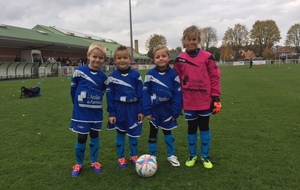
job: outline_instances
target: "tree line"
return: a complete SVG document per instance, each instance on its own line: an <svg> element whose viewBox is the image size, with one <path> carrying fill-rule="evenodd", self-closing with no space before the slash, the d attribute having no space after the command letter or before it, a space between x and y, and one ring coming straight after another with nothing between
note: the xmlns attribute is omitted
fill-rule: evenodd
<svg viewBox="0 0 300 190"><path fill-rule="evenodd" d="M202 40L201 49L209 51L214 55L216 60L222 60L226 61L243 59L242 52L247 51L253 51L256 57L260 57L266 59L272 59L276 55L274 51L274 47L282 38L279 28L274 20L257 20L253 25L251 31L244 25L239 23L234 25L234 27L227 29L222 40L222 43L220 47L215 47L218 43L217 34L217 30L211 26L198 29L202 32ZM285 46L289 46L293 49L293 53L300 53L300 23L296 23L290 27L286 35L285 42ZM155 34L151 34L147 40L145 45L148 52L148 56L151 57L151 52L158 44L167 45L167 39L163 35ZM183 47L179 46L169 51L173 52L182 52L182 48Z"/></svg>

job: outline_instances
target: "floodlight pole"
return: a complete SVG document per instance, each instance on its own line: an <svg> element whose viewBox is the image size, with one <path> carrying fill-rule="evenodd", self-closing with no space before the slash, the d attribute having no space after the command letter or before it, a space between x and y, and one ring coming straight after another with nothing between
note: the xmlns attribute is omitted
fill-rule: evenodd
<svg viewBox="0 0 300 190"><path fill-rule="evenodd" d="M134 63L134 57L133 48L133 44L132 29L132 21L131 6L131 0L129 0L129 7L130 21L130 36L131 50L131 54L132 60Z"/></svg>

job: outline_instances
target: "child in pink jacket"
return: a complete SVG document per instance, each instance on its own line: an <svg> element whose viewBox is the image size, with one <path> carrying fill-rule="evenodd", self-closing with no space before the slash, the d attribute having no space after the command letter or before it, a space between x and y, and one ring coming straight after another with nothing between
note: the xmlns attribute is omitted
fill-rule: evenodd
<svg viewBox="0 0 300 190"><path fill-rule="evenodd" d="M185 114L185 118L188 123L188 133L187 138L188 142L189 156L185 164L189 167L194 166L197 159L197 132L199 127L200 132L201 154L201 160L205 168L209 169L214 167L209 158L209 153L211 137L209 127L209 120L211 113L216 114L221 111L220 94L221 96L220 77L221 73L213 57L210 53L199 48L198 47L201 41L201 37L200 30L194 25L184 29L182 40L183 47L187 50L177 57L175 61L174 68L177 72L179 76L183 95L183 106Z"/></svg>

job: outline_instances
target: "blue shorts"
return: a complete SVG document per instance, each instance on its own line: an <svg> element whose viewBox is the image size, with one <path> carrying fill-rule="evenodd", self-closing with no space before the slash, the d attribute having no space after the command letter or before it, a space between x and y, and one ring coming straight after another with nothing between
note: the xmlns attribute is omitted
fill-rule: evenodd
<svg viewBox="0 0 300 190"><path fill-rule="evenodd" d="M172 113L172 103L167 102L159 105L154 106L151 110L152 119L150 122L157 128L159 127L165 130L171 130L177 127L177 121L175 120L173 120Z"/></svg>
<svg viewBox="0 0 300 190"><path fill-rule="evenodd" d="M207 116L211 115L212 111L211 113L211 110L204 110L196 111L184 110L185 114L185 119L188 120L194 120L198 118L200 116Z"/></svg>
<svg viewBox="0 0 300 190"><path fill-rule="evenodd" d="M110 130L118 129L119 131L127 133L128 136L133 137L139 137L141 136L142 128L142 121L138 121L138 107L137 103L130 103L116 102L115 105L116 111L117 109L116 116L116 124L112 125L109 122L107 127L109 131Z"/></svg>
<svg viewBox="0 0 300 190"><path fill-rule="evenodd" d="M94 123L85 123L81 122L71 121L70 127L70 131L71 130L74 132L81 134L89 134L91 130L97 131L101 131L102 127L102 122Z"/></svg>

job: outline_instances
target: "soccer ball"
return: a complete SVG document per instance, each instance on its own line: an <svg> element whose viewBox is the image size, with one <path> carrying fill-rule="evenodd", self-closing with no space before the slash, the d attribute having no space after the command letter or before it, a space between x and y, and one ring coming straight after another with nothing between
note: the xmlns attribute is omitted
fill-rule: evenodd
<svg viewBox="0 0 300 190"><path fill-rule="evenodd" d="M144 154L139 157L136 162L136 171L139 176L144 177L149 177L153 176L156 172L158 167L155 157L148 154Z"/></svg>

